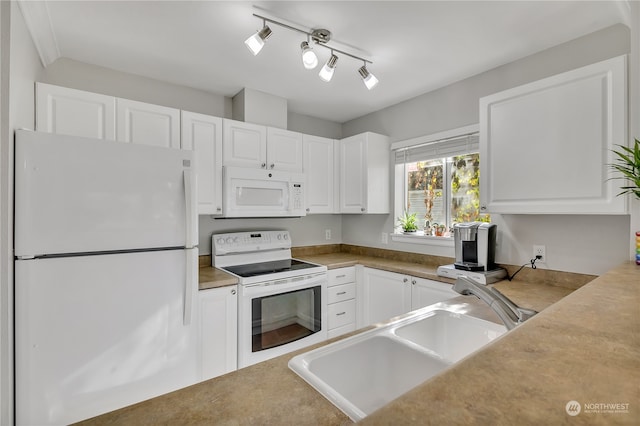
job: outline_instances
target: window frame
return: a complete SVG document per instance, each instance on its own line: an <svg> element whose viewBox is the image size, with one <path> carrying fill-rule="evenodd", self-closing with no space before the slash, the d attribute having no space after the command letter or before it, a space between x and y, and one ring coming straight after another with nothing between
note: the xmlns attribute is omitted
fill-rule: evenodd
<svg viewBox="0 0 640 426"><path fill-rule="evenodd" d="M403 167L398 167L398 165L394 160L394 215L393 228L391 234L392 241L398 242L446 247L454 247L454 240L452 235L448 237L430 236L419 234L408 235L398 231L397 220L396 218L403 214L406 203L407 192L406 188L407 182L407 170ZM475 124L446 131L398 142L394 142L391 146L391 150L395 152L402 150L410 149L421 145L432 144L466 136L479 132L479 124ZM448 159L454 156L444 156L439 159L444 159L443 180L443 191L446 198L445 203L445 217L449 217L451 208L452 195L451 190L451 172L452 164ZM465 154L470 154L479 152L475 150L471 150Z"/></svg>

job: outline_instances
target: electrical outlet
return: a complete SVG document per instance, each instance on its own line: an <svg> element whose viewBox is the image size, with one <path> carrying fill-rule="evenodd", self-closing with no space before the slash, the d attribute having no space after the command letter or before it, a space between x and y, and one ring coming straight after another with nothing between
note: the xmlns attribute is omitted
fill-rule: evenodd
<svg viewBox="0 0 640 426"><path fill-rule="evenodd" d="M382 232L381 235L381 243L384 244L388 244L388 234L386 232Z"/></svg>
<svg viewBox="0 0 640 426"><path fill-rule="evenodd" d="M331 229L326 229L325 232L325 239L327 240L331 240Z"/></svg>
<svg viewBox="0 0 640 426"><path fill-rule="evenodd" d="M546 247L543 245L534 245L533 248L533 257L541 256L541 257L538 262L545 262L546 260Z"/></svg>

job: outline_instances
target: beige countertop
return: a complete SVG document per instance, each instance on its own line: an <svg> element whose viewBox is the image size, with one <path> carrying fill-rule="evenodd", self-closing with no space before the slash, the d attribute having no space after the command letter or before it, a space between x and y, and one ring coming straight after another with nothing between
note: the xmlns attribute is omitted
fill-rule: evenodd
<svg viewBox="0 0 640 426"><path fill-rule="evenodd" d="M523 281L503 282L496 285L519 305L544 311L496 341L362 420L364 424L570 424L640 424L640 268L628 262L576 290ZM306 348L208 381L85 421L89 425L143 424L316 425L339 425L352 423L348 418L287 367L288 359L311 348ZM475 298L460 296L453 301L465 305L474 314L498 321L496 315ZM575 417L566 415L565 406L572 399L591 408ZM603 404L618 404L628 411L615 413L593 412ZM339 254L332 265L349 266L350 258Z"/></svg>

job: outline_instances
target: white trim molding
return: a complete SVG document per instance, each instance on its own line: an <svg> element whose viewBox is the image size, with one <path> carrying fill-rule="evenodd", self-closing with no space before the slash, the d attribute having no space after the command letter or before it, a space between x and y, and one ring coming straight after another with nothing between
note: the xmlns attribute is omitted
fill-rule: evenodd
<svg viewBox="0 0 640 426"><path fill-rule="evenodd" d="M46 1L36 1L18 0L17 2L40 58L42 63L45 68L56 60L61 57L56 37L52 25L48 8Z"/></svg>

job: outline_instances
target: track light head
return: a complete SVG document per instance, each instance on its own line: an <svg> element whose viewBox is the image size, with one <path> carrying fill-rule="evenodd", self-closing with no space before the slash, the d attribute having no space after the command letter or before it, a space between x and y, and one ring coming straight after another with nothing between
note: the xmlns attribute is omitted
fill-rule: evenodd
<svg viewBox="0 0 640 426"><path fill-rule="evenodd" d="M368 90L372 89L378 84L378 80L373 74L368 71L365 63L365 65L358 69L358 72L362 78L364 83Z"/></svg>
<svg viewBox="0 0 640 426"><path fill-rule="evenodd" d="M254 56L258 54L263 47L265 40L269 38L272 33L271 29L265 24L263 28L251 36L246 40L245 39L245 44Z"/></svg>
<svg viewBox="0 0 640 426"><path fill-rule="evenodd" d="M306 69L314 69L318 64L318 59L315 53L307 41L303 41L301 44L302 60L303 64Z"/></svg>
<svg viewBox="0 0 640 426"><path fill-rule="evenodd" d="M322 80L326 82L330 82L333 76L338 58L333 52L330 58L320 71L319 76Z"/></svg>

